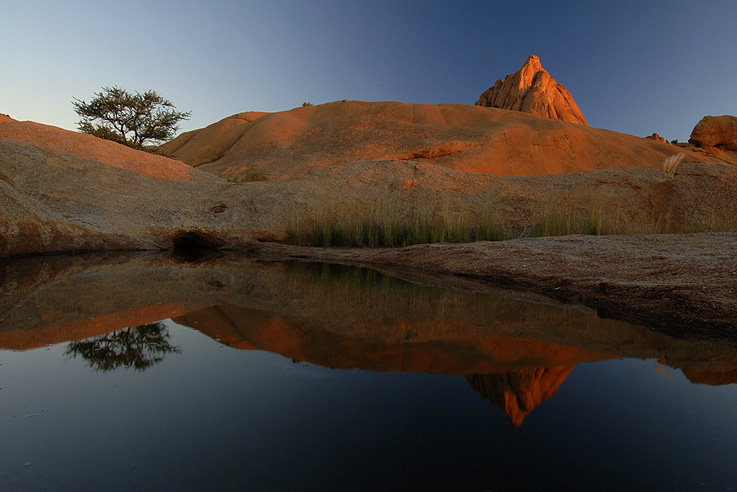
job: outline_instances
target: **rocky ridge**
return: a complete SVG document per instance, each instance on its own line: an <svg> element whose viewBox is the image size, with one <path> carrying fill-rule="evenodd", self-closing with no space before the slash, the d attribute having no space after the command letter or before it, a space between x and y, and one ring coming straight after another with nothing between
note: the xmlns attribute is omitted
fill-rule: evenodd
<svg viewBox="0 0 737 492"><path fill-rule="evenodd" d="M517 72L507 75L504 80L498 79L495 84L483 93L475 104L479 106L526 112L539 116L588 126L585 118L575 102L572 96L564 86L556 82L542 66L539 57L531 55Z"/></svg>
<svg viewBox="0 0 737 492"><path fill-rule="evenodd" d="M162 153L211 173L226 177L235 177L250 169L255 169L272 179L285 179L352 162L401 160L434 165L465 172L511 176L536 176L588 171L598 169L661 168L663 160L674 153L685 152L689 162L717 160L666 144L634 136L536 116L527 113L459 104L428 105L385 102L340 101L275 113L241 113L212 124L205 128L185 134L160 147Z"/></svg>

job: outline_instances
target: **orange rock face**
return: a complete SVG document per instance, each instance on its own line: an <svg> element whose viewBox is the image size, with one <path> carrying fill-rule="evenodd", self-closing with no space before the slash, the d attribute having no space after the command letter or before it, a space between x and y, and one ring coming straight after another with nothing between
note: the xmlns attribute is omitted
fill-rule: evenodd
<svg viewBox="0 0 737 492"><path fill-rule="evenodd" d="M688 142L703 148L714 147L728 151L737 151L737 117L728 115L721 116L705 116L694 128Z"/></svg>
<svg viewBox="0 0 737 492"><path fill-rule="evenodd" d="M0 127L0 139L32 145L57 151L71 156L141 173L152 177L178 181L185 181L189 179L191 169L178 162L159 156L138 151L117 143L81 133L71 132L55 127L32 122L20 122L12 120Z"/></svg>
<svg viewBox="0 0 737 492"><path fill-rule="evenodd" d="M0 124L9 121L15 121L8 115L0 113Z"/></svg>
<svg viewBox="0 0 737 492"><path fill-rule="evenodd" d="M537 56L531 55L517 72L506 76L504 80L497 80L495 84L482 94L475 104L479 106L498 108L530 113L539 116L589 126L569 91L562 85L556 82L542 66Z"/></svg>
<svg viewBox="0 0 737 492"><path fill-rule="evenodd" d="M651 135L643 138L645 138L653 140L663 143L668 143L666 139L663 137L661 137L658 133L654 133Z"/></svg>
<svg viewBox="0 0 737 492"><path fill-rule="evenodd" d="M161 148L166 155L175 154L177 158L193 166L197 166L211 162L221 157L250 129L255 120L266 114L258 112L248 112L237 114L212 124L201 130L194 130L183 134Z"/></svg>
<svg viewBox="0 0 737 492"><path fill-rule="evenodd" d="M273 180L307 174L318 169L359 161L387 161L393 159L435 165L467 172L513 176L536 176L587 171L596 169L661 168L663 160L675 152L684 152L679 148L639 137L506 110L459 104L434 105L381 102L344 101L330 103L264 115L251 121L236 115L199 130L181 136L162 146L161 151L174 158L221 176L236 176L253 166ZM689 154L690 161L703 161L704 157Z"/></svg>

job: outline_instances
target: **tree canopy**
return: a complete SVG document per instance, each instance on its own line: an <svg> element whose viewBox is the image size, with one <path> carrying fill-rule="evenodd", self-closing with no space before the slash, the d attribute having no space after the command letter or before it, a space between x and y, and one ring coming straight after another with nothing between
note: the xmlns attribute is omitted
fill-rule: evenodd
<svg viewBox="0 0 737 492"><path fill-rule="evenodd" d="M151 89L143 93L132 93L118 87L104 87L90 102L73 98L74 111L82 118L77 124L80 132L115 141L134 148L142 148L146 142L163 142L172 139L178 130L178 122L190 118L191 112L178 112L173 104Z"/></svg>

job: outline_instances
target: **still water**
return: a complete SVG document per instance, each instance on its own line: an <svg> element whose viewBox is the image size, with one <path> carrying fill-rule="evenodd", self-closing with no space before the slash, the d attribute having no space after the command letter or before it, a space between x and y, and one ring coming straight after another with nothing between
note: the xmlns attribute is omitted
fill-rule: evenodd
<svg viewBox="0 0 737 492"><path fill-rule="evenodd" d="M528 302L512 292L476 293L413 284L365 270L316 265L259 262L249 258L223 257L195 264L155 256L110 256L28 259L1 267L0 317L0 491L256 490L261 491L521 491L560 490L737 491L737 349L725 342L672 339L633 325L598 318L585 310Z"/></svg>

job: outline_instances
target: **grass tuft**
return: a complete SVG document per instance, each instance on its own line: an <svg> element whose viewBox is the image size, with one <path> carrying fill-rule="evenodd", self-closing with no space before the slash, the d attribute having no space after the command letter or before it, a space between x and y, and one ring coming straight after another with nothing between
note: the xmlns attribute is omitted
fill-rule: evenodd
<svg viewBox="0 0 737 492"><path fill-rule="evenodd" d="M268 180L268 176L264 173L259 170L256 165L250 165L241 173L233 177L227 179L230 183L241 184L250 182L263 181Z"/></svg>
<svg viewBox="0 0 737 492"><path fill-rule="evenodd" d="M358 206L352 209L344 204L332 206L324 202L321 209L308 211L294 220L289 228L287 242L304 246L393 247L442 242L451 243L506 240L518 237L534 237L567 235L648 234L705 232L737 232L737 219L727 219L715 213L705 219L700 212L676 215L671 211L663 211L651 217L635 221L621 213L618 208L609 210L592 204L588 207L573 208L565 203L547 202L540 205L537 212L533 212L528 222L511 226L498 219L500 211L491 200L480 212L451 206L447 203L439 206L431 203L420 203L410 207L400 202L366 209Z"/></svg>
<svg viewBox="0 0 737 492"><path fill-rule="evenodd" d="M663 161L663 167L664 171L668 176L672 178L676 175L678 167L682 164L686 156L686 155L682 153L678 153L670 156Z"/></svg>

